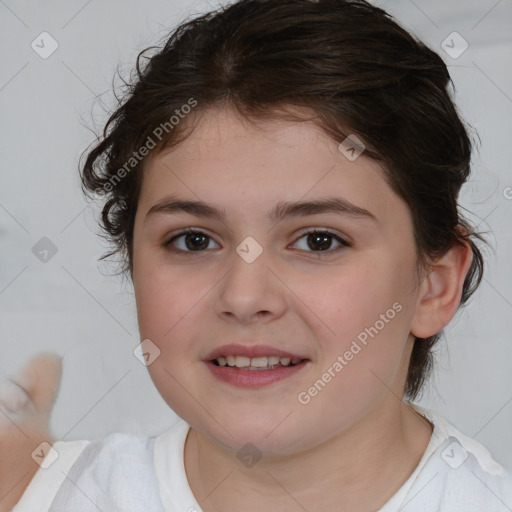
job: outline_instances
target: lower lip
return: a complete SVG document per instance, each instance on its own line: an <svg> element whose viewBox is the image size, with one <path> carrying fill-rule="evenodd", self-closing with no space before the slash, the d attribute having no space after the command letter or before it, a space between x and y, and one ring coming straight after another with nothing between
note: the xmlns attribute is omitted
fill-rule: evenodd
<svg viewBox="0 0 512 512"><path fill-rule="evenodd" d="M278 381L282 380L295 374L303 368L309 360L304 360L296 365L267 370L250 370L242 368L226 366L217 366L211 361L204 361L213 375L223 381L239 387L259 387L269 385Z"/></svg>

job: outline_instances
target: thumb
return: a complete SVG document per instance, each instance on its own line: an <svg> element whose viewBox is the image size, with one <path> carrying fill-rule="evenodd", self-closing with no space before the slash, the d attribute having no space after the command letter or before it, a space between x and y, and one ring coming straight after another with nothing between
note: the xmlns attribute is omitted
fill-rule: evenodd
<svg viewBox="0 0 512 512"><path fill-rule="evenodd" d="M32 401L36 409L46 413L50 412L56 400L60 386L62 374L62 358L52 353L40 353L30 360L27 364L18 374L11 378L11 381L24 389Z"/></svg>

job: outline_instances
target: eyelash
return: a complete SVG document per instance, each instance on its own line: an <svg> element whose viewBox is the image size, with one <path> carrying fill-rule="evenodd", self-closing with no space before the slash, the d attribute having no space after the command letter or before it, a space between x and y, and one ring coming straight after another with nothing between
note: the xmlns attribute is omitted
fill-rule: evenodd
<svg viewBox="0 0 512 512"><path fill-rule="evenodd" d="M305 251L321 256L325 254L329 255L337 252L345 248L352 247L352 244L334 233L325 229L319 229L316 228L302 232L297 240L299 240L306 235L326 235L331 237L340 243L342 245L334 250L316 251ZM201 231L191 228L187 228L176 234L170 239L163 244L165 248L174 253L178 254L191 253L191 254L204 252L207 250L202 250L192 251L173 248L171 243L184 235L191 234L198 234L203 235L209 239L213 238Z"/></svg>

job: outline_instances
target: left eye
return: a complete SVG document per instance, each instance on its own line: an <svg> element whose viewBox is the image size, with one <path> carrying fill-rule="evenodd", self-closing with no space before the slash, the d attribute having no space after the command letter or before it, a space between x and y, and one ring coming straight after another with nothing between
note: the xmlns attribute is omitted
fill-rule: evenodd
<svg viewBox="0 0 512 512"><path fill-rule="evenodd" d="M208 235L198 230L189 229L176 235L163 244L165 247L169 247L170 250L177 253L184 252L201 252L209 246L208 239L213 240ZM343 247L351 247L350 243L334 233L326 230L321 230L315 229L302 233L298 240L306 237L306 243L308 248L318 249L311 252L323 252L328 251L332 243L332 239L336 240L341 245L330 252L335 252L339 250ZM175 248L174 242L184 237L184 247Z"/></svg>
<svg viewBox="0 0 512 512"><path fill-rule="evenodd" d="M334 239L341 245L333 250L328 252L335 252L341 249L341 247L350 247L350 244L345 240L339 236L329 231L323 230L315 230L304 232L298 240L306 237L306 243L309 248L315 246L320 249L312 252L323 252L327 251L330 247L333 239Z"/></svg>

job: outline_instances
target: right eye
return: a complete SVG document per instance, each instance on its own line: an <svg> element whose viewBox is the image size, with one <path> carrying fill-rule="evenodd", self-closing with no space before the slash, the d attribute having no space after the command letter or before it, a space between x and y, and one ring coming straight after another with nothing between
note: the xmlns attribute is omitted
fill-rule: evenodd
<svg viewBox="0 0 512 512"><path fill-rule="evenodd" d="M201 231L188 228L175 235L169 240L162 244L171 251L176 253L197 252L201 252L208 247L208 240L213 240L208 235ZM174 243L177 240L183 238L183 242L180 248L175 248Z"/></svg>

